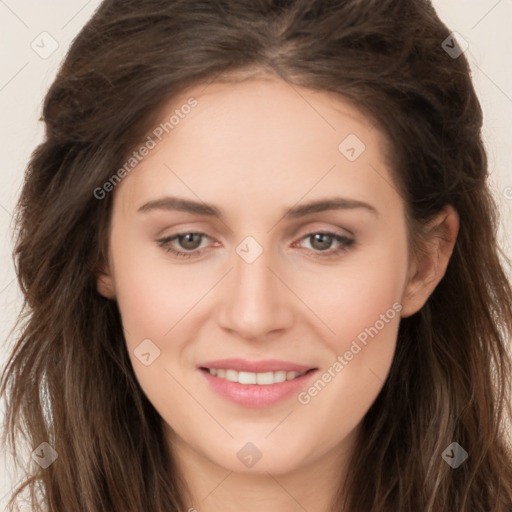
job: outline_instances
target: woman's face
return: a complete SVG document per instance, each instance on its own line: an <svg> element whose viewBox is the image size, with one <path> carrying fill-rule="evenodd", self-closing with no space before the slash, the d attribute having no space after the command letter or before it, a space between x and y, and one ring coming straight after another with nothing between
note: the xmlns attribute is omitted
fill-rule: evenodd
<svg viewBox="0 0 512 512"><path fill-rule="evenodd" d="M384 155L384 136L352 106L326 93L291 86L279 80L252 79L241 83L218 83L188 90L162 116L162 124L147 139L147 155L115 186L108 273L99 279L100 292L117 300L133 369L145 393L167 424L169 437L176 449L232 471L285 473L318 461L348 453L359 424L383 387L393 358L400 317L412 314L421 304L408 302L408 279L410 274L403 203L395 188Z"/></svg>

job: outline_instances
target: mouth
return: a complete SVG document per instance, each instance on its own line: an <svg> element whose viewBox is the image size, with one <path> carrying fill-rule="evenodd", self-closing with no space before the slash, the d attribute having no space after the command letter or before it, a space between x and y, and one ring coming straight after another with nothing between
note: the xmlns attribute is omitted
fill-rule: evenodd
<svg viewBox="0 0 512 512"><path fill-rule="evenodd" d="M281 370L275 371L259 372L239 371L229 368L214 368L200 367L201 370L207 372L212 376L232 382L244 385L270 385L284 382L294 380L316 370L316 368L312 368L302 372Z"/></svg>
<svg viewBox="0 0 512 512"><path fill-rule="evenodd" d="M256 408L269 407L295 395L309 383L313 375L317 372L318 368L279 360L251 361L240 359L225 359L201 364L198 369L205 378L211 390L227 400L240 406Z"/></svg>

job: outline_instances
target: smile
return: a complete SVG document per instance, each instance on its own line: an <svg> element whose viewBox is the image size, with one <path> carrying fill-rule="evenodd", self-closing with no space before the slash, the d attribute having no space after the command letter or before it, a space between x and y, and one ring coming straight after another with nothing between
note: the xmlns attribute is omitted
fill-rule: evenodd
<svg viewBox="0 0 512 512"><path fill-rule="evenodd" d="M237 371L233 369L215 369L205 368L210 374L218 378L228 380L226 381L235 382L246 385L254 384L261 385L270 385L296 379L311 370L301 373L294 371L287 371L283 370L277 371L271 371L259 373L244 371Z"/></svg>
<svg viewBox="0 0 512 512"><path fill-rule="evenodd" d="M204 362L196 368L206 381L210 390L215 394L239 406L255 408L270 407L286 400L291 399L307 386L317 372L319 368L282 360L270 360L258 361L235 358Z"/></svg>

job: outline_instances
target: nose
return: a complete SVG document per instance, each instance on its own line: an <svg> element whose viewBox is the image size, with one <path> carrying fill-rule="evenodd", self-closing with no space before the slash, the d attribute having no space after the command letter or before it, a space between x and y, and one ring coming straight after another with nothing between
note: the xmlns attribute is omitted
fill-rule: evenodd
<svg viewBox="0 0 512 512"><path fill-rule="evenodd" d="M286 284L286 276L281 275L278 267L275 262L270 261L270 251L265 251L253 262L249 263L237 254L234 255L234 269L226 276L227 282L223 287L224 293L220 296L221 303L218 321L221 327L245 339L255 341L285 331L291 326L293 318L294 296Z"/></svg>

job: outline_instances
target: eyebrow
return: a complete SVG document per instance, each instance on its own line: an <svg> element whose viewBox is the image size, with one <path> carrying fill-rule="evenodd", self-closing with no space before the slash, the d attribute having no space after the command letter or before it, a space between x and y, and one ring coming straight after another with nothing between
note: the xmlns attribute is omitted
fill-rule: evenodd
<svg viewBox="0 0 512 512"><path fill-rule="evenodd" d="M338 197L329 198L311 201L303 204L291 207L284 211L283 217L289 219L299 218L309 214L332 210L365 209L377 217L379 217L379 212L375 207L365 202L353 199ZM167 196L162 198L150 201L138 208L138 211L143 213L158 210L180 211L189 213L209 216L221 219L224 217L220 209L212 204L171 196Z"/></svg>

